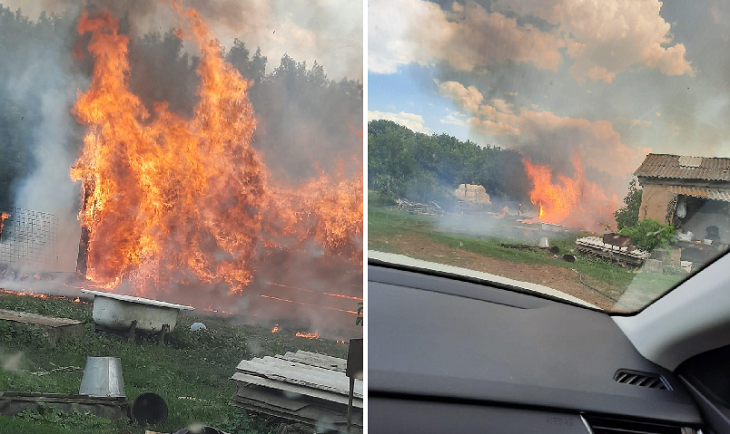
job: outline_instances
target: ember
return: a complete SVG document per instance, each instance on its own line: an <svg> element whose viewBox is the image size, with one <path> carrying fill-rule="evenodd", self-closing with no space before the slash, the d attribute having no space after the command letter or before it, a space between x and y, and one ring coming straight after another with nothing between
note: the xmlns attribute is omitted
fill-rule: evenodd
<svg viewBox="0 0 730 434"><path fill-rule="evenodd" d="M324 295L334 297L343 298L352 300L363 301L363 298L354 296L350 296L342 294L325 293L321 293Z"/></svg>
<svg viewBox="0 0 730 434"><path fill-rule="evenodd" d="M316 329L314 333L297 332L295 336L310 339L319 339L319 333Z"/></svg>
<svg viewBox="0 0 730 434"><path fill-rule="evenodd" d="M2 234L4 223L10 216L10 214L4 212L0 212L0 234Z"/></svg>
<svg viewBox="0 0 730 434"><path fill-rule="evenodd" d="M274 300L306 306L315 307L322 309L337 311L350 314L358 315L357 311L348 310L340 309L332 307L324 306L320 306L308 303L300 302L296 301L268 295L264 294L261 294L260 297L272 300Z"/></svg>
<svg viewBox="0 0 730 434"><path fill-rule="evenodd" d="M279 331L279 326L277 323L271 330L272 333L278 333Z"/></svg>
<svg viewBox="0 0 730 434"><path fill-rule="evenodd" d="M71 297L56 295L52 295L41 293L35 293L34 291L30 290L11 291L11 290L0 289L0 295L5 295L26 296L41 299L66 300L73 303L86 304L92 304L90 301L83 300L79 297Z"/></svg>

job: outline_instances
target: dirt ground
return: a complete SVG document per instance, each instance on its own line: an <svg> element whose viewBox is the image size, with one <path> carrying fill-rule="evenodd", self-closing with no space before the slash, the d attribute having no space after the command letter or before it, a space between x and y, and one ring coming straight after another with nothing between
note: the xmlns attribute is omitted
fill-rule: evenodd
<svg viewBox="0 0 730 434"><path fill-rule="evenodd" d="M394 253L398 253L414 258L493 274L521 281L544 285L581 299L600 308L609 310L614 306L615 302L580 283L579 275L567 268L533 264L510 262L484 256L471 252L450 247L432 240L425 236L413 233L406 236L396 236L388 239L387 243ZM610 291L602 282L598 282L584 275L583 280L593 286L605 291ZM374 238L374 241L386 242L386 240Z"/></svg>

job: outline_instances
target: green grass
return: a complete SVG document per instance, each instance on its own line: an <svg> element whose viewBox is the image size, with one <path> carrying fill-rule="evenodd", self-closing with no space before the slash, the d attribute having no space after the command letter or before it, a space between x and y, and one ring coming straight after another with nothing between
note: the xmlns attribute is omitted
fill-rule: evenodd
<svg viewBox="0 0 730 434"><path fill-rule="evenodd" d="M399 238L414 235L420 236L455 250L459 249L483 256L513 263L544 265L567 269L574 269L581 273L589 284L598 286L613 298L618 299L627 289L631 290L632 297L631 306L641 306L656 298L680 281L683 277L645 273L635 273L604 260L585 257L571 250L575 248L575 240L588 234L578 232L563 234L551 234L550 239L551 245L559 247L561 252L574 254L578 260L574 263L566 262L539 251L522 250L505 247L501 244L537 244L538 238L525 240L512 237L505 233L503 237L483 236L458 227L447 229L438 223L444 218L435 216L417 216L377 206L369 206L368 219L369 249L390 253L400 253L397 242ZM444 263L451 265L460 265L456 262L444 257ZM615 310L626 310L625 306L617 305Z"/></svg>
<svg viewBox="0 0 730 434"><path fill-rule="evenodd" d="M323 339L313 340L294 337L295 330L284 329L273 335L268 328L245 325L232 326L219 319L181 316L175 330L169 336L169 345L159 346L151 339L139 338L135 344L118 336L95 332L91 318L91 307L62 300L46 300L8 295L0 295L0 308L18 310L86 321L84 337L63 340L55 347L51 347L38 331L19 324L0 322L0 391L78 393L82 371L64 371L41 376L31 375L35 371L50 370L57 366L84 366L87 356L112 356L121 358L126 392L131 401L142 392L153 392L162 396L170 407L167 421L151 428L157 431L172 432L196 422L227 429L234 434L268 432L264 417L243 417L240 410L227 404L236 389L230 378L240 360L299 350L306 350L346 358L347 346ZM46 433L67 432L62 430L47 431L46 422L29 417L0 417L0 432ZM71 433L90 433L121 432L118 424L89 427L73 423L89 419L84 417L68 417ZM191 332L188 327L195 321L205 322L206 331ZM141 429L125 425L122 432L143 433ZM14 361L15 370L4 369L10 361ZM196 400L183 399L179 397L192 397Z"/></svg>
<svg viewBox="0 0 730 434"><path fill-rule="evenodd" d="M123 421L113 422L107 419L88 414L83 414L78 412L66 413L45 409L43 413L35 412L30 412L15 416L0 416L0 428L5 432L12 433L35 434L116 434L130 432L133 428Z"/></svg>

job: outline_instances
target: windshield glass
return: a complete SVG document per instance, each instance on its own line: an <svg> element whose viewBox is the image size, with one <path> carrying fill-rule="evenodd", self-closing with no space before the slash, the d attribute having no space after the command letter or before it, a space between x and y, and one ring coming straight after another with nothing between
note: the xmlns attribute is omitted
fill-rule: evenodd
<svg viewBox="0 0 730 434"><path fill-rule="evenodd" d="M406 2L417 13L399 14L397 2L380 7L373 18L369 33L369 123L368 127L369 257L497 281L613 312L636 313L726 251L730 240L730 139L726 45L730 31L730 7L714 2L639 2L586 2L574 7L565 1L434 2L413 0Z"/></svg>

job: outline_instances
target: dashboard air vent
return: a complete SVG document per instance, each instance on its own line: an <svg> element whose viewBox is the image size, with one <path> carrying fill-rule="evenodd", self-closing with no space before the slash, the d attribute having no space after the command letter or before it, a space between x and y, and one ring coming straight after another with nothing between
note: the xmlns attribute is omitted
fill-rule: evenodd
<svg viewBox="0 0 730 434"><path fill-rule="evenodd" d="M613 379L619 383L661 390L666 390L670 391L672 390L668 382L661 375L625 370L618 370Z"/></svg>
<svg viewBox="0 0 730 434"><path fill-rule="evenodd" d="M589 416L582 416L592 434L696 434L695 430L691 428L657 423L607 417Z"/></svg>

